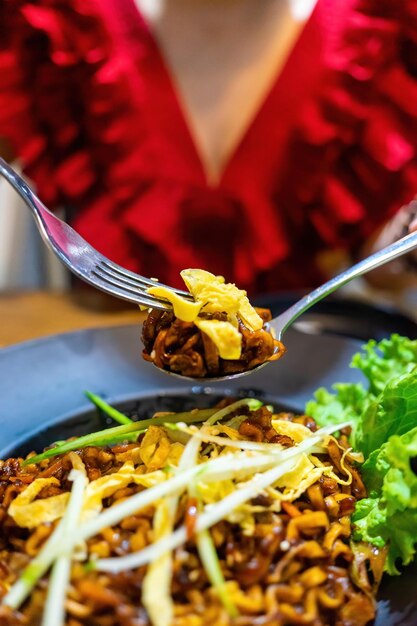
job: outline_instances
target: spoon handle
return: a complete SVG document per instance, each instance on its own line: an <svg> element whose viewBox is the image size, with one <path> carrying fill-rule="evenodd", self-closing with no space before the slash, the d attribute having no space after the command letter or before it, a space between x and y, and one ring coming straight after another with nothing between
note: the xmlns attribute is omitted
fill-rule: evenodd
<svg viewBox="0 0 417 626"><path fill-rule="evenodd" d="M417 248L417 232L409 234L390 245L376 252L334 277L311 292L302 298L289 308L270 322L270 326L274 329L278 339L282 336L283 332L303 313L315 304L336 290L349 282L355 278L364 274L392 260Z"/></svg>

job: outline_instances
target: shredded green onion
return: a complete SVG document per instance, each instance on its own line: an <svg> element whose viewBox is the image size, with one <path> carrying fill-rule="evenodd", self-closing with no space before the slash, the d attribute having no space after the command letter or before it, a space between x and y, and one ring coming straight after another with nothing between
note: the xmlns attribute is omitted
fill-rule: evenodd
<svg viewBox="0 0 417 626"><path fill-rule="evenodd" d="M53 565L51 575L49 580L48 589L42 621L42 626L63 626L65 619L65 601L66 593L70 578L71 566L71 557L73 546L70 545L58 558ZM87 476L84 472L77 470L72 470L68 478L73 481L73 486L70 497L69 503L62 521L63 525L63 542L65 543L66 537L72 533L77 526L82 508L85 489L88 482Z"/></svg>
<svg viewBox="0 0 417 626"><path fill-rule="evenodd" d="M257 475L248 486L236 490L215 505L205 509L197 519L196 528L197 533L209 528L223 519L240 505L251 499L261 490L267 487L296 466L296 458L291 458L278 466ZM97 569L117 573L124 570L142 566L158 558L163 554L178 547L186 542L187 534L185 526L181 526L169 537L164 538L138 552L129 554L123 557L110 558L97 560L95 564Z"/></svg>
<svg viewBox="0 0 417 626"><path fill-rule="evenodd" d="M199 556L208 579L217 593L218 596L230 617L237 617L238 611L227 593L225 582L214 543L208 530L204 530L196 534L196 543ZM185 469L197 465L198 461L198 454L201 443L193 433L183 452L180 463L179 469ZM243 403L250 403L246 400L233 403L224 409L216 413L204 423L201 429L203 435L210 426L223 419L229 414L242 407ZM201 504L195 483L191 482L188 488L189 494L197 499L200 510Z"/></svg>
<svg viewBox="0 0 417 626"><path fill-rule="evenodd" d="M134 422L131 419L107 403L100 397L93 393L88 391L84 391L86 396L93 404L107 415L113 419L120 424L130 424Z"/></svg>
<svg viewBox="0 0 417 626"><path fill-rule="evenodd" d="M22 462L22 466L38 463L46 459L54 457L60 454L90 446L102 446L111 445L116 437L118 442L123 441L123 436L134 433L139 434L145 430L151 425L163 425L165 422L170 423L178 420L190 424L203 422L212 415L216 413L216 409L202 409L188 412L167 414L127 424L106 429L77 438L51 448L40 454L29 458Z"/></svg>
<svg viewBox="0 0 417 626"><path fill-rule="evenodd" d="M215 421L219 421L235 410L243 406L247 406L252 410L262 405L259 400L248 398L240 400L220 410L215 408L207 409L197 409L187 412L167 414L134 422L93 394L86 392L87 397L112 417L119 420L123 418L130 421L116 427L109 428L68 441L55 446L38 455L28 458L22 462L22 467L31 464L36 464L46 459L75 450L90 446L104 447L123 441L134 441L136 436L147 429L151 425L163 425L167 423L183 422L187 424L203 422L217 414Z"/></svg>
<svg viewBox="0 0 417 626"><path fill-rule="evenodd" d="M81 480L74 480L67 509L61 520L40 551L24 570L21 576L11 587L1 603L13 609L18 609L28 596L38 581L47 571L62 549L70 550L74 544L69 539L66 532L67 517L73 515L73 510L78 506L80 498L82 503L82 493L80 497L81 486L84 490L84 483L81 484Z"/></svg>
<svg viewBox="0 0 417 626"><path fill-rule="evenodd" d="M249 458L246 452L221 456L176 474L164 482L140 492L102 512L93 519L81 526L74 540L81 541L94 535L104 528L118 523L124 518L179 489L183 489L192 479L201 479L207 482L215 482L219 480L225 480L229 477L243 476L274 467L280 459L277 455L258 454ZM282 454L286 453L285 449Z"/></svg>
<svg viewBox="0 0 417 626"><path fill-rule="evenodd" d="M198 552L205 571L210 582L230 617L234 618L239 615L238 610L227 593L226 584L213 540L208 529L197 533L196 541Z"/></svg>

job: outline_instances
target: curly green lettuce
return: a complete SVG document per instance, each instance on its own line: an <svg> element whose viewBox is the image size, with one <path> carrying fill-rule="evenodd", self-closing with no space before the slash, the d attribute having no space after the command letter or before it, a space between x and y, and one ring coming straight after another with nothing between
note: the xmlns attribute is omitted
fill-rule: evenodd
<svg viewBox="0 0 417 626"><path fill-rule="evenodd" d="M388 441L392 435L403 435L417 426L417 371L415 368L412 372L404 374L389 382L379 396L368 404L357 421L354 437L354 446L363 453L366 458Z"/></svg>
<svg viewBox="0 0 417 626"><path fill-rule="evenodd" d="M320 426L325 426L350 421L355 429L360 417L369 404L371 399L368 392L361 383L337 383L331 388L335 391L331 392L324 388L320 388L315 392L314 399L308 402L305 410L306 414L311 415Z"/></svg>
<svg viewBox="0 0 417 626"><path fill-rule="evenodd" d="M368 458L362 468L362 473L369 492L369 497L358 502L353 517L355 539L368 542L380 548L389 546L385 568L390 575L400 573L398 567L401 563L406 566L415 558L417 539L417 476L413 470L414 461L417 457L417 427L403 435L394 435Z"/></svg>
<svg viewBox="0 0 417 626"><path fill-rule="evenodd" d="M355 355L352 359L351 366L360 370L366 378L369 384L368 393L376 397L384 390L388 382L392 381L406 373L410 372L417 366L417 340L412 340L394 333L389 339L384 339L379 342L371 340L363 347L363 351Z"/></svg>
<svg viewBox="0 0 417 626"><path fill-rule="evenodd" d="M417 476L414 471L417 465L417 412L417 341L394 335L389 339L385 339L380 342L370 341L352 360L352 365L364 374L367 384L335 384L332 391L318 389L314 399L307 404L306 411L322 426L350 420L353 424L351 438L353 447L363 453L366 460L361 469L370 496L357 503L353 518L356 540L368 542L379 548L388 547L385 569L390 574L399 574L399 564L406 565L412 561L416 553L417 535Z"/></svg>
<svg viewBox="0 0 417 626"><path fill-rule="evenodd" d="M359 383L337 383L332 387L333 391L329 391L324 388L317 389L314 399L307 403L306 412L314 418L319 425L323 426L350 420L354 426L354 432L359 422L368 422L368 417L364 419L364 414L368 409L371 415L376 409L376 404L381 394L390 382L394 382L400 377L407 373L411 373L417 366L417 340L412 340L395 334L390 337L379 342L371 340L362 348L362 352L355 354L352 359L351 367L360 370L366 379L365 384Z"/></svg>

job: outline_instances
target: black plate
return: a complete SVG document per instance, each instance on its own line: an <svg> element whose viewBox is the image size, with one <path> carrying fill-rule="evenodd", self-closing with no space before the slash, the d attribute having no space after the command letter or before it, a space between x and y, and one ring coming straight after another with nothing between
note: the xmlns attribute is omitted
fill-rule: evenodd
<svg viewBox="0 0 417 626"><path fill-rule="evenodd" d="M87 389L99 394L115 405L142 415L149 415L156 410L177 410L186 406L203 406L219 396L252 394L273 402L278 406L303 411L305 403L320 385L328 386L337 381L360 381L360 374L349 368L350 357L361 345L359 341L341 337L303 334L295 330L287 332L285 337L288 353L282 361L272 363L261 371L230 383L199 385L194 386L159 371L140 357L139 329L133 325L115 328L91 330L56 336L11 347L0 351L0 459L33 448L38 449L59 438L82 433L102 425L101 419L85 399L83 391ZM401 577L384 581L380 594L377 626L412 626L417 624L417 602L414 590L417 570L409 567Z"/></svg>

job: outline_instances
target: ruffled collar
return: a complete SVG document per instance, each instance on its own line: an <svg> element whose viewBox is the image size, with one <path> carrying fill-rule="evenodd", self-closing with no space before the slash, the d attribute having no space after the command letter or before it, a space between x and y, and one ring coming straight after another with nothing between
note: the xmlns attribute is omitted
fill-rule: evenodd
<svg viewBox="0 0 417 626"><path fill-rule="evenodd" d="M409 198L410 189L417 189L416 167L417 75L416 69L417 49L417 3L364 0L357 0L351 4L342 32L334 32L327 50L326 69L320 97L306 105L303 122L295 131L288 161L291 167L298 163L298 175L302 183L295 190L294 203L302 207L312 227L312 236L316 236L318 247L346 248L362 241L394 212ZM330 13L339 10L340 2L329 2Z"/></svg>

